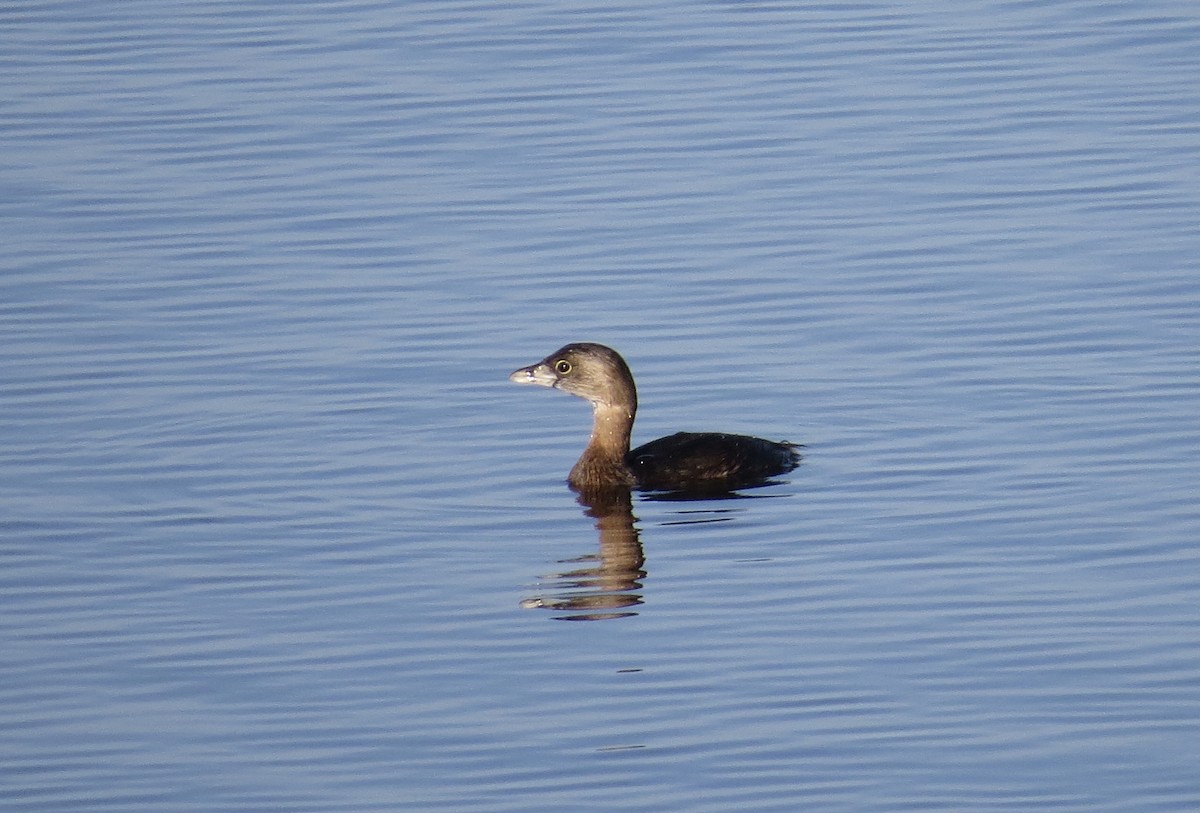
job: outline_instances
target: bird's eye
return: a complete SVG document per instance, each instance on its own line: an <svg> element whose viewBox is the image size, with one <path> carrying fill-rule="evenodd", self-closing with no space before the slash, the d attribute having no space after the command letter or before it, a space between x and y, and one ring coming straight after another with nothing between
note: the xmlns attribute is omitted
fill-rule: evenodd
<svg viewBox="0 0 1200 813"><path fill-rule="evenodd" d="M558 374L565 375L571 372L572 366L570 362L564 359L560 359L555 364L555 369Z"/></svg>

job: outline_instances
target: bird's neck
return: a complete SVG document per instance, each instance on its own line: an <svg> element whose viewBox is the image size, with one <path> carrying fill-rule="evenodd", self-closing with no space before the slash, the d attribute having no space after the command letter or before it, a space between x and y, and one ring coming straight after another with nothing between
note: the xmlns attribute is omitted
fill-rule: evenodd
<svg viewBox="0 0 1200 813"><path fill-rule="evenodd" d="M594 406L594 418L593 427L587 451L595 455L623 461L630 447L631 430L634 418L634 408L597 402Z"/></svg>
<svg viewBox="0 0 1200 813"><path fill-rule="evenodd" d="M588 445L570 473L568 481L575 489L585 491L618 487L630 487L634 485L634 477L626 465L625 458L630 446L630 437L635 408L623 407L597 403L594 407L594 426Z"/></svg>

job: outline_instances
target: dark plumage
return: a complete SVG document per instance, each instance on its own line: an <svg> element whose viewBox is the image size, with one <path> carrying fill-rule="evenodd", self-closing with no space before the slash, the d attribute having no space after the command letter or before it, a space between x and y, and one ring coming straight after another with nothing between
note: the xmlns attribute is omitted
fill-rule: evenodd
<svg viewBox="0 0 1200 813"><path fill-rule="evenodd" d="M630 438L637 407L636 387L628 366L619 354L602 344L576 343L567 345L536 364L512 372L509 380L560 389L590 401L594 409L594 423L589 443L567 478L572 487L582 491L616 487L637 487L645 489L680 491L721 491L761 484L771 477L793 470L801 458L794 444L735 434L680 432L629 450Z"/></svg>

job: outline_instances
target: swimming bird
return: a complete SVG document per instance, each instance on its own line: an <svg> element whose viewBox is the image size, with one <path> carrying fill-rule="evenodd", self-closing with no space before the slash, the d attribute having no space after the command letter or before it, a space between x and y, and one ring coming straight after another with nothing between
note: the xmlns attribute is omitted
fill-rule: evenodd
<svg viewBox="0 0 1200 813"><path fill-rule="evenodd" d="M674 491L717 492L763 484L770 478L793 470L801 460L797 445L786 441L772 441L745 435L708 432L678 432L630 450L631 433L638 405L635 382L626 362L615 350L597 343L572 343L563 347L538 362L512 372L510 381L559 389L591 402L595 418L589 442L568 476L568 484L578 492L618 487Z"/></svg>

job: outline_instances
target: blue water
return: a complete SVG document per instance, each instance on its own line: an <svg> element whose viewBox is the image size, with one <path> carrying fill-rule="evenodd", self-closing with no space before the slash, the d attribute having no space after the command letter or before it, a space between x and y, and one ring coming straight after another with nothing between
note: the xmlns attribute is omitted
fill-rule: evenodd
<svg viewBox="0 0 1200 813"><path fill-rule="evenodd" d="M1194 746L1200 734L1200 171L1200 13L1191 2L894 4L175 4L13 4L0 11L0 791L5 810L574 811L1195 811L1200 805ZM681 429L744 432L806 444L804 465L778 483L734 499L679 502L636 496L627 510L588 511L563 483L589 429L587 405L556 392L512 386L506 375L571 340L605 341L624 353L640 383L636 443Z"/></svg>

